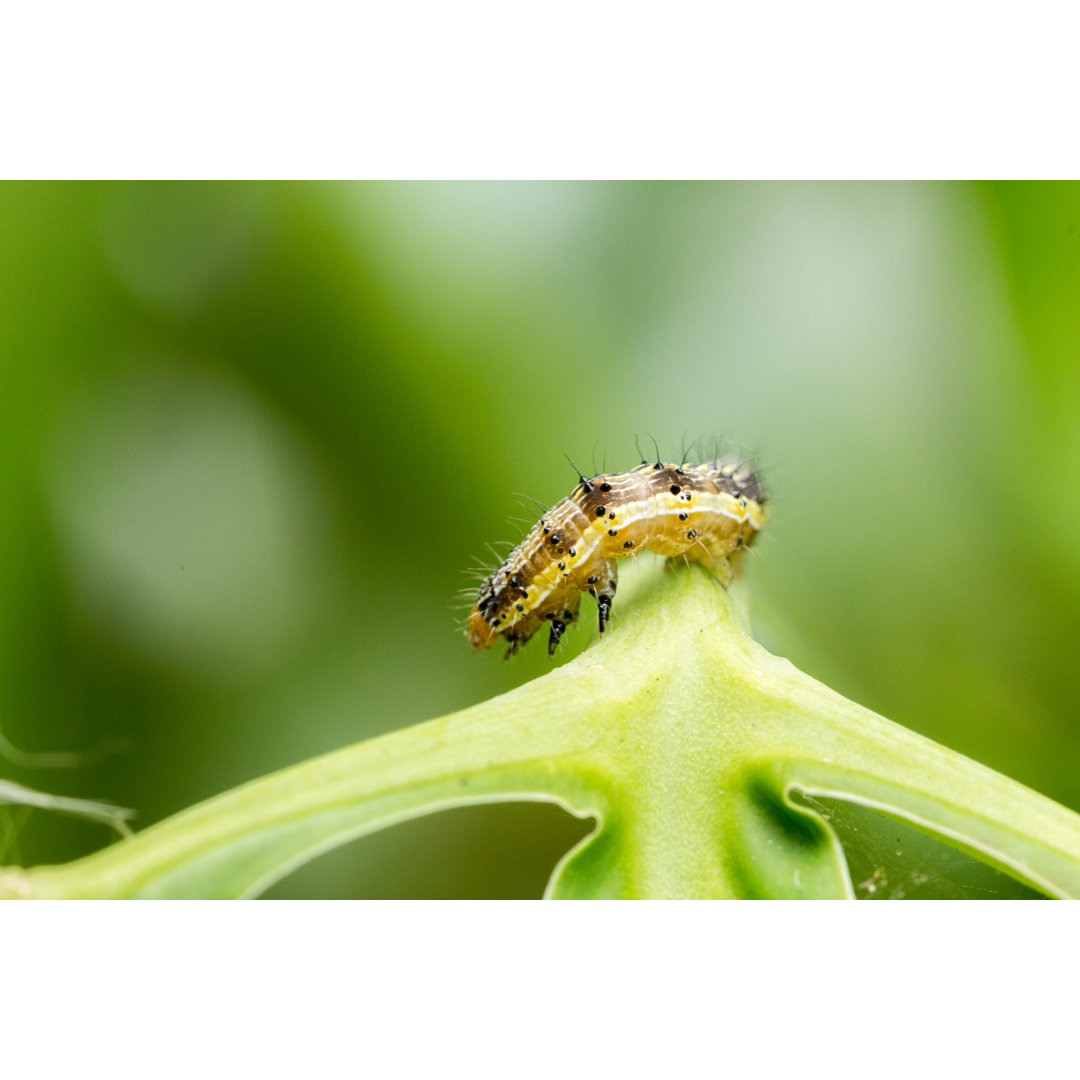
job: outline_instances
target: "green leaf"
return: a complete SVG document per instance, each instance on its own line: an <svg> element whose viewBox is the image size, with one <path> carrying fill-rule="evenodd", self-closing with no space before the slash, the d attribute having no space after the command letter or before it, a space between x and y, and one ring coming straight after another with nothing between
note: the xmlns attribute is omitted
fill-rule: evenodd
<svg viewBox="0 0 1080 1080"><path fill-rule="evenodd" d="M598 823L596 829L558 864L547 890L552 897L710 897L845 898L869 892L861 875L853 883L841 839L846 838L862 875L872 853L878 812L946 842L918 849L921 867L961 849L1010 878L1051 896L1080 896L1080 817L1035 792L848 701L759 646L742 628L732 596L703 570L640 560L621 586L618 618L607 635L574 660L517 690L472 708L320 757L223 794L74 864L0 873L0 894L52 897L251 897L297 866L336 845L415 816L462 804L517 799L549 800Z"/></svg>

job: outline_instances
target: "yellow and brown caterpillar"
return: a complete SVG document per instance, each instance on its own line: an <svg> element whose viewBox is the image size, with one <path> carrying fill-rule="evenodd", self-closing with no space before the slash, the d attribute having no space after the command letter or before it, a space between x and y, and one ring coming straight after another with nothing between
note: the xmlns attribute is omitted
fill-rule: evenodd
<svg viewBox="0 0 1080 1080"><path fill-rule="evenodd" d="M491 646L500 636L508 642L510 656L546 622L550 622L549 655L553 654L567 626L576 621L583 591L592 594L598 602L600 634L605 630L616 589L616 561L644 550L706 564L728 585L732 576L732 562L753 540L764 523L767 496L752 465L733 456L702 464L644 464L628 472L581 478L581 483L534 525L526 537L482 583L467 623L468 640L478 650Z"/></svg>

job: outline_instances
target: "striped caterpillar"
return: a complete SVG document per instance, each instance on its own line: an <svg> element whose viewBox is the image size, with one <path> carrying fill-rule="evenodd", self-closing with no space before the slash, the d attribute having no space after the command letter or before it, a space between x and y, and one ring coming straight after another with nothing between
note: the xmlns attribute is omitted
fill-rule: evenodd
<svg viewBox="0 0 1080 1080"><path fill-rule="evenodd" d="M643 550L702 563L713 569L726 586L733 577L732 561L751 543L764 523L767 497L751 464L732 456L706 464L644 464L628 472L583 478L573 492L550 510L480 587L466 627L470 642L477 651L491 646L500 635L508 644L509 657L546 622L550 622L549 655L553 655L566 627L577 620L582 592L589 592L598 602L600 635L604 634L616 589L616 561Z"/></svg>

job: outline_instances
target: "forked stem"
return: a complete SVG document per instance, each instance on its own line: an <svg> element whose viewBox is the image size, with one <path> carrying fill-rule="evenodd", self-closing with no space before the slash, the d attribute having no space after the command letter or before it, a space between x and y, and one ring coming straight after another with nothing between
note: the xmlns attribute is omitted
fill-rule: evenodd
<svg viewBox="0 0 1080 1080"><path fill-rule="evenodd" d="M945 838L1052 896L1080 896L1080 816L998 774L846 700L757 645L740 626L730 594L699 567L678 567L663 574L657 560L625 577L617 623L581 656L518 689L469 709L319 757L222 794L93 855L63 866L0 870L0 897L238 897L255 895L296 866L350 839L419 815L474 802L543 799L598 821L597 829L558 865L547 894L558 897L849 897L853 894L842 849L826 820L796 799L797 792L842 798L885 811Z"/></svg>

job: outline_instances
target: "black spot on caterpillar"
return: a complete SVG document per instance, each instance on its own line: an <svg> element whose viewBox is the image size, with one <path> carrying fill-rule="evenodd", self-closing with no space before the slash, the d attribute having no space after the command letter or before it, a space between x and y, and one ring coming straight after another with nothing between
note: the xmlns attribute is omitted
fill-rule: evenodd
<svg viewBox="0 0 1080 1080"><path fill-rule="evenodd" d="M477 650L491 646L500 635L510 644L506 656L513 654L546 622L550 622L549 655L553 653L566 627L577 619L583 591L597 598L600 634L604 632L616 590L616 559L631 557L642 550L703 563L713 569L725 585L731 581L733 560L751 543L765 521L766 494L752 465L732 456L705 464L644 464L628 472L583 478L572 494L558 503L481 585L468 620L467 635ZM569 548L569 552L552 550L553 543ZM608 522L617 518L618 528L608 528Z"/></svg>

